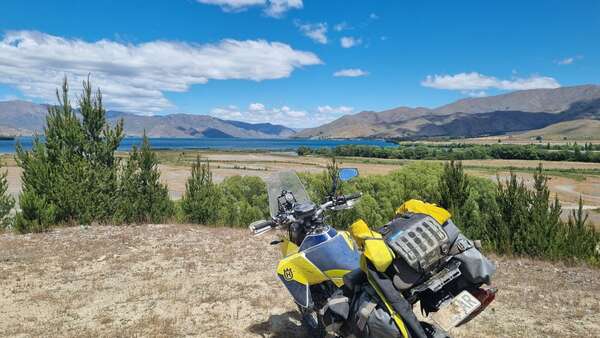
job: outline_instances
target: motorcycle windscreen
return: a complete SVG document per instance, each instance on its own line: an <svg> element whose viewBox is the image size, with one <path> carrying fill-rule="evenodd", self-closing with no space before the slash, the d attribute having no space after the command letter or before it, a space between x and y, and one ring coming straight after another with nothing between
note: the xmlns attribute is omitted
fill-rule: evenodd
<svg viewBox="0 0 600 338"><path fill-rule="evenodd" d="M296 173L293 171L282 171L274 174L267 178L266 180L268 191L270 213L273 218L278 214L278 199L284 190L293 194L298 203L306 203L311 201L304 187Z"/></svg>

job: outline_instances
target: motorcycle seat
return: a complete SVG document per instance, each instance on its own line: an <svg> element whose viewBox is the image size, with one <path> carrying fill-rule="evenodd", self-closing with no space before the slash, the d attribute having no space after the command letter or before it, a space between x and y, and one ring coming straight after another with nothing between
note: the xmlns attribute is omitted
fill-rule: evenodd
<svg viewBox="0 0 600 338"><path fill-rule="evenodd" d="M352 292L356 291L357 287L358 287L366 281L366 274L359 268L357 268L346 274L343 277L344 286Z"/></svg>

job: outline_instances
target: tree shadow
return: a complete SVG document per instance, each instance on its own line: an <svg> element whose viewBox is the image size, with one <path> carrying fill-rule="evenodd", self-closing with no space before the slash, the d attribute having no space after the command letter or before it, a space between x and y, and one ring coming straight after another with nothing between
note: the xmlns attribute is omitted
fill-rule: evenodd
<svg viewBox="0 0 600 338"><path fill-rule="evenodd" d="M260 323L256 323L248 327L247 331L262 336L260 337L279 338L310 338L310 337L301 325L301 321L300 314L296 311L289 311L282 314L273 314L265 321Z"/></svg>

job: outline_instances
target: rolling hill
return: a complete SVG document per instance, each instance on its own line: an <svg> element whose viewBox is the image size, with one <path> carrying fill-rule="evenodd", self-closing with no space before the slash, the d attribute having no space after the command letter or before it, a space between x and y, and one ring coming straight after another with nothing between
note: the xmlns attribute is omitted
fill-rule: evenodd
<svg viewBox="0 0 600 338"><path fill-rule="evenodd" d="M346 115L332 122L316 128L305 129L293 137L324 138L347 138L358 137L391 138L462 137L473 137L487 135L494 135L542 128L557 123L579 119L600 119L600 85L583 85L553 89L542 89L526 90L488 97L463 99L434 109L402 107L380 112L365 111L354 115Z"/></svg>
<svg viewBox="0 0 600 338"><path fill-rule="evenodd" d="M251 138L283 138L292 136L296 131L284 126L267 123L254 124L245 122L225 120L206 115L176 114L157 116L149 116L113 111L107 111L107 117L110 123L114 123L122 118L124 122L125 134L129 136L140 136L145 129L149 137L187 137L226 138L230 137ZM42 132L45 122L48 106L24 101L6 101L0 103L0 134L9 135L31 135Z"/></svg>
<svg viewBox="0 0 600 338"><path fill-rule="evenodd" d="M542 128L512 135L511 136L512 139L534 139L541 136L544 140L600 140L600 120L580 119L581 120L576 120L561 122Z"/></svg>

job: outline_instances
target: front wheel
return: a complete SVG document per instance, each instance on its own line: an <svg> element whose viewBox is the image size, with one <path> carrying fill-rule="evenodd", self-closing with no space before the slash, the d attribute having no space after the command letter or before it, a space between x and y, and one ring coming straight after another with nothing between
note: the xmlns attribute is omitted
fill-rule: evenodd
<svg viewBox="0 0 600 338"><path fill-rule="evenodd" d="M323 323L320 319L317 313L313 310L309 310L298 306L299 311L301 315L302 321L303 326L307 333L309 337L322 338L326 337L327 333L325 327Z"/></svg>

